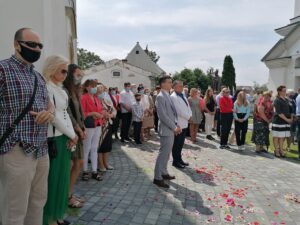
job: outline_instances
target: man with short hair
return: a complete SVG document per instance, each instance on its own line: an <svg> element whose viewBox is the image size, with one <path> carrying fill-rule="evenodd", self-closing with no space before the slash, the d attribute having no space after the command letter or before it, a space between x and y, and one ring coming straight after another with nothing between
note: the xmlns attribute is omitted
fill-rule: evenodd
<svg viewBox="0 0 300 225"><path fill-rule="evenodd" d="M131 90L131 85L128 81L127 83L124 83L124 89L120 94L121 117L122 122L121 125L121 141L122 143L130 141L129 136L129 130L131 125L132 115L132 105L135 103L135 99L133 94Z"/></svg>
<svg viewBox="0 0 300 225"><path fill-rule="evenodd" d="M156 103L155 103L159 120L158 127L158 131L160 138L160 148L156 162L155 169L155 174L153 183L160 187L169 188L169 185L164 182L164 180L170 180L175 179L175 176L169 175L167 168L168 161L171 153L174 141L174 134L176 135L180 134L182 130L177 124L178 119L176 109L172 101L169 93L172 87L172 80L170 76L165 76L160 78L159 82L161 89L159 94L156 99Z"/></svg>
<svg viewBox="0 0 300 225"><path fill-rule="evenodd" d="M0 166L0 184L1 194L3 198L3 204L0 208L2 215L2 225L42 225L43 208L47 199L47 183L49 167L48 149L47 142L48 123L54 119L53 109L48 97L45 81L41 75L34 68L33 63L39 59L43 47L39 35L30 28L22 28L16 32L14 42L15 54L10 58L0 62ZM15 121L20 115L23 110L26 113L19 123ZM24 109L29 105L34 96L33 103L29 111ZM6 135L9 128L13 130L9 135Z"/></svg>
<svg viewBox="0 0 300 225"><path fill-rule="evenodd" d="M226 87L222 85L221 87L221 91L220 92L216 97L216 110L215 119L217 122L217 134L220 138L221 133L221 129L220 114L220 107L219 103L220 99L223 95L222 89L223 91L224 87L225 89Z"/></svg>
<svg viewBox="0 0 300 225"><path fill-rule="evenodd" d="M189 165L188 163L183 161L181 152L183 147L188 127L188 122L192 117L192 112L189 103L187 99L183 93L183 82L178 80L177 80L173 82L173 87L174 91L171 96L171 98L176 110L178 118L178 125L182 130L182 132L176 136L174 142L172 150L173 162L173 166L177 168L182 169Z"/></svg>

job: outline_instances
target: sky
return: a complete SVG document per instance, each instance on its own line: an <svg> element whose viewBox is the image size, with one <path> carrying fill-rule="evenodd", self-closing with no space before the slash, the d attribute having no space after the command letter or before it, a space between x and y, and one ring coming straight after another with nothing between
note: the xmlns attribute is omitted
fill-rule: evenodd
<svg viewBox="0 0 300 225"><path fill-rule="evenodd" d="M124 59L138 41L144 49L148 44L149 50L155 50L160 57L159 66L167 72L172 74L185 68L200 68L204 71L211 67L222 71L224 58L227 54L232 56L236 70L236 80L238 85L253 85L253 81L264 85L268 79L268 68L260 61L263 57L275 44L281 37L273 30L286 25L294 15L294 0L154 0L150 1L144 0L77 0L77 13L78 43L79 47L84 48L96 53L104 60L110 60L115 58Z"/></svg>

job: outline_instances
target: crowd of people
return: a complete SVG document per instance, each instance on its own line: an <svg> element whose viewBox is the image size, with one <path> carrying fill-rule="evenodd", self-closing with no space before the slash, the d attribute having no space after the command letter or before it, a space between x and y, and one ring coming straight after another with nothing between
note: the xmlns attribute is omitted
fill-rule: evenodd
<svg viewBox="0 0 300 225"><path fill-rule="evenodd" d="M71 64L64 56L54 55L47 58L41 74L34 70L33 63L39 60L43 46L38 34L30 28L22 28L16 32L14 39L15 54L9 58L0 62L0 163L1 219L3 225L65 225L70 223L63 219L67 208L80 208L84 206L84 198L74 195L74 187L79 176L85 182L91 179L102 181L104 172L115 169L110 163L109 157L114 141L119 141L123 144L130 142L141 147L153 135L152 128L160 136L160 147L155 166L153 183L160 187L169 188L167 181L176 178L168 172L168 161L172 153L173 166L181 170L190 165L182 157L182 150L187 136L194 145L199 141L198 134L200 130L205 133L207 141L220 141L220 149L231 149L229 142L235 139L238 150L244 150L249 118L253 115L253 130L252 141L256 146L256 153L268 152L270 123L271 127L276 157L285 157L284 144L287 140L287 151L297 135L297 129L300 125L300 96L283 86L279 86L274 100L272 92L257 93L254 99L244 90L237 90L232 97L227 87L221 87L220 94L208 87L203 97L200 89L187 87L181 80L174 80L169 76L161 77L155 89L125 82L122 92L116 87L107 87L98 80L90 79L83 81L83 73L77 64Z"/></svg>

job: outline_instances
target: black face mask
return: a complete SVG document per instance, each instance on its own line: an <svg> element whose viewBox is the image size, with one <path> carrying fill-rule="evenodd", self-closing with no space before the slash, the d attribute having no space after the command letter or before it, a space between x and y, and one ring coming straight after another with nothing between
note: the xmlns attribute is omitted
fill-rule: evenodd
<svg viewBox="0 0 300 225"><path fill-rule="evenodd" d="M21 51L19 51L19 52L23 59L30 63L34 63L35 62L40 58L41 52L39 51L35 51L28 48L22 45L20 45L21 47Z"/></svg>

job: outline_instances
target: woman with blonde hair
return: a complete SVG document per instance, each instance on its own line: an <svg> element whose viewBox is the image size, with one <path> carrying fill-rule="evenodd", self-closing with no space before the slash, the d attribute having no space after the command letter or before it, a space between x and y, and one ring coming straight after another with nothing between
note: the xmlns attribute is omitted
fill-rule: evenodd
<svg viewBox="0 0 300 225"><path fill-rule="evenodd" d="M43 219L43 225L52 225L67 224L68 222L63 220L64 215L68 206L68 198L70 179L71 150L76 145L78 138L75 132L69 115L67 111L68 105L68 96L65 90L62 88L62 84L67 75L68 69L68 60L60 56L49 56L46 61L43 70L43 74L47 82L48 96L55 109L55 119L48 127L48 143L50 162L50 167L48 179L48 195L47 202L44 208Z"/></svg>
<svg viewBox="0 0 300 225"><path fill-rule="evenodd" d="M200 98L198 94L198 89L194 88L193 87L190 91L190 96L188 99L192 112L192 118L190 122L190 134L192 142L195 143L197 142L197 135L199 126L201 123L202 119L202 115L200 103Z"/></svg>
<svg viewBox="0 0 300 225"><path fill-rule="evenodd" d="M233 113L235 124L235 132L237 145L239 150L244 150L245 148L245 143L246 135L248 128L248 119L250 115L250 105L246 98L246 96L245 92L241 91L237 96L237 98L234 104L234 108Z"/></svg>

